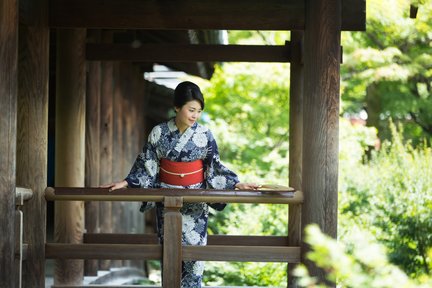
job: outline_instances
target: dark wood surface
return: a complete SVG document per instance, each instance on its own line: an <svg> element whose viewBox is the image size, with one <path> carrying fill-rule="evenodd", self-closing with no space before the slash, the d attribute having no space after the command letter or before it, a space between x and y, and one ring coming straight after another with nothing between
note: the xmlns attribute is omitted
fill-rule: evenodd
<svg viewBox="0 0 432 288"><path fill-rule="evenodd" d="M17 124L18 128L17 145L16 182L18 186L30 188L33 192L33 197L22 207L24 218L24 242L28 244L26 259L22 264L23 272L22 287L45 287L45 263L44 258L45 250L46 226L42 224L46 223L46 202L44 198L44 191L47 179L48 123L49 36L48 19L48 4L46 0L29 1L31 0L20 1L20 7L31 4L32 9L28 11L27 16L33 20L28 23L19 26L19 42L18 81L19 85L18 94L18 109Z"/></svg>
<svg viewBox="0 0 432 288"><path fill-rule="evenodd" d="M195 62L200 61L207 62L211 61L220 62L290 62L290 47L289 42L285 45L220 45L180 44L145 44L135 49L129 45L123 44L88 44L86 50L86 60L117 61L142 62Z"/></svg>
<svg viewBox="0 0 432 288"><path fill-rule="evenodd" d="M316 223L324 233L336 238L337 228L338 171L338 148L340 85L340 62L341 20L340 16L341 0L319 0L306 2L306 27L304 37L304 84L304 101L303 168L302 188L305 198L302 209L302 228L311 223ZM303 259L312 275L324 282L326 273L304 258L308 250L307 244L302 244Z"/></svg>
<svg viewBox="0 0 432 288"><path fill-rule="evenodd" d="M305 5L303 0L277 0L261 1L239 0L235 1L227 0L205 1L196 0L168 1L149 0L145 1L123 0L94 1L80 0L58 0L51 2L50 27L120 28L153 29L238 30L303 30L305 26ZM343 17L342 30L347 31L364 31L366 26L365 16L366 12L366 0L345 0L341 13Z"/></svg>
<svg viewBox="0 0 432 288"><path fill-rule="evenodd" d="M14 287L14 250L15 209L16 163L16 145L17 129L16 125L17 109L17 63L18 41L18 1L14 0L5 0L0 2L0 112L0 209L0 249L1 253L0 262L0 287Z"/></svg>

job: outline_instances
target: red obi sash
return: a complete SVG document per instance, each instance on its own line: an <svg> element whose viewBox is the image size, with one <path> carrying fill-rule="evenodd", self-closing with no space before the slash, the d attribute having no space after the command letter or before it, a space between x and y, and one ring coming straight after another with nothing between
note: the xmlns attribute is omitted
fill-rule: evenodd
<svg viewBox="0 0 432 288"><path fill-rule="evenodd" d="M198 160L191 162L176 162L168 160L163 158L160 162L160 169L159 173L160 177L160 181L170 185L185 186L201 183L204 181L203 160Z"/></svg>

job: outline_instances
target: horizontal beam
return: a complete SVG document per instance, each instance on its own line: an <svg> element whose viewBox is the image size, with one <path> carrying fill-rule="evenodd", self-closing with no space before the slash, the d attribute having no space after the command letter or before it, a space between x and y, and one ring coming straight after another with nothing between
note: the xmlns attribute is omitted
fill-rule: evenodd
<svg viewBox="0 0 432 288"><path fill-rule="evenodd" d="M162 30L171 29L215 30L304 30L305 24L305 9L304 0L269 0L265 1L255 0L214 0L210 1L196 0L169 1L147 0L57 0L50 2L50 27L55 28L80 28L149 29L158 29ZM365 31L366 0L343 0L342 5L342 31Z"/></svg>
<svg viewBox="0 0 432 288"><path fill-rule="evenodd" d="M180 196L185 203L195 203L199 202L214 203L252 203L275 204L299 204L303 202L303 195L301 191L287 190L224 190L202 189L152 189L134 188L120 189L110 192L105 188L79 188L57 187L56 188L48 187L45 191L45 199L49 201L140 201L163 202L165 197Z"/></svg>
<svg viewBox="0 0 432 288"><path fill-rule="evenodd" d="M75 244L53 243L45 243L45 257L48 259L100 259L123 260L135 259L158 260L162 258L162 246L158 244L149 245L141 244L132 245L126 244Z"/></svg>
<svg viewBox="0 0 432 288"><path fill-rule="evenodd" d="M220 245L243 246L287 246L288 242L287 236L257 236L235 235L208 235L207 245ZM118 243L127 244L158 244L158 239L156 234L131 234L109 233L85 233L83 239L83 243L100 244L114 244Z"/></svg>
<svg viewBox="0 0 432 288"><path fill-rule="evenodd" d="M285 45L210 45L201 45L197 44L193 45L185 44L145 44L138 48L133 48L129 45L123 44L87 44L86 55L86 60L107 61L151 62L196 62L200 61L205 62L290 62L290 47L289 42Z"/></svg>
<svg viewBox="0 0 432 288"><path fill-rule="evenodd" d="M183 246L183 259L186 261L191 261L195 260L200 261L233 261L256 262L277 262L300 263L300 247L279 247L257 246L215 246Z"/></svg>

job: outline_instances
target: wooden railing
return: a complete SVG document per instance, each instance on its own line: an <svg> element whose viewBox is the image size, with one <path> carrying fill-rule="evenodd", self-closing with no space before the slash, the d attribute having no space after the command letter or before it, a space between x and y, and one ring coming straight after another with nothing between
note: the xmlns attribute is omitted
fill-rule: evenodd
<svg viewBox="0 0 432 288"><path fill-rule="evenodd" d="M219 261L274 262L299 263L300 259L300 246L288 247L288 238L283 236L247 236L209 235L207 246L181 246L182 218L180 210L184 202L189 203L199 202L214 203L249 203L292 204L297 205L303 203L303 196L301 191L261 190L212 190L158 189L123 189L110 192L106 189L98 188L52 188L48 187L45 192L45 198L49 201L144 201L163 202L165 207L164 224L164 245L159 245L156 236L151 234L85 234L83 244L53 243L47 243L45 253L47 259L138 259L147 260L152 259L163 260L163 279L164 287L180 287L182 260Z"/></svg>

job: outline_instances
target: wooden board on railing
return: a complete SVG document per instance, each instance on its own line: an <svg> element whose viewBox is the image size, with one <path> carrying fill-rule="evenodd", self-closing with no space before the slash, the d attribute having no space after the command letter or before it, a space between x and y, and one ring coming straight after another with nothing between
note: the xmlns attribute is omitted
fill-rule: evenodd
<svg viewBox="0 0 432 288"><path fill-rule="evenodd" d="M172 196L183 197L183 202L194 203L198 202L217 203L223 202L226 203L252 203L275 204L280 204L303 203L303 195L301 191L289 190L224 190L202 189L147 189L137 188L119 189L111 192L107 189L99 188L72 188L58 187L54 188L48 187L45 191L45 196L47 200L54 201L147 201L162 202L164 198Z"/></svg>

